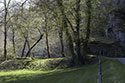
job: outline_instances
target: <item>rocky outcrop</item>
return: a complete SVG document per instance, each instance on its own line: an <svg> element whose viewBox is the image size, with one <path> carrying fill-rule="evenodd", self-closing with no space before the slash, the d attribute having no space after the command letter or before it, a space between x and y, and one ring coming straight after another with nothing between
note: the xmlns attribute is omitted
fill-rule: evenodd
<svg viewBox="0 0 125 83"><path fill-rule="evenodd" d="M91 54L103 56L112 57L125 57L124 49L125 51L125 49L118 44L117 42L115 43L108 44L99 42L91 42L91 44L90 42L88 46Z"/></svg>
<svg viewBox="0 0 125 83"><path fill-rule="evenodd" d="M125 47L125 5L124 7L125 1L124 0L120 0L122 1L118 3L120 4L116 4L114 9L109 13L109 20L108 24L109 24L108 28L106 30L106 37L109 38L115 39L116 41L120 43L121 46Z"/></svg>

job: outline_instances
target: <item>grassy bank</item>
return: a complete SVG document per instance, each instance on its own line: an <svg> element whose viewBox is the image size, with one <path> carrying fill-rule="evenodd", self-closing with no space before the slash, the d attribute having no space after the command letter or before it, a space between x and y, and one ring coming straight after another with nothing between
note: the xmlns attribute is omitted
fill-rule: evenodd
<svg viewBox="0 0 125 83"><path fill-rule="evenodd" d="M24 70L20 70L4 72L0 72L0 83L97 83L98 75L98 62L97 64L91 65L87 65L80 68L74 68L64 69L60 69L48 71L38 71ZM118 61L114 60L110 60L106 59L102 61L102 67L103 79L103 83L125 83L125 70L124 72L125 68L125 65L124 65Z"/></svg>

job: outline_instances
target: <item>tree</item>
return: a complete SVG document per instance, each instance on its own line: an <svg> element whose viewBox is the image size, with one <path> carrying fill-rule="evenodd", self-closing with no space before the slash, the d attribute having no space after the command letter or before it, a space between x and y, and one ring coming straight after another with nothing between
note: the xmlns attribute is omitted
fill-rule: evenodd
<svg viewBox="0 0 125 83"><path fill-rule="evenodd" d="M63 1L61 0L57 0L57 3L60 9L61 13L61 18L62 16L61 21L62 19L61 24L62 24L59 31L59 35L61 46L61 51L62 57L65 57L64 46L64 40L63 42L64 38L63 40L64 37L63 36L64 28L68 28L67 27L65 16L63 4Z"/></svg>
<svg viewBox="0 0 125 83"><path fill-rule="evenodd" d="M91 22L92 19L90 18L92 17L91 12L92 7L91 2L93 0L87 0L86 3L87 6L86 11L86 19L87 17L86 21L87 20L86 33L86 37L85 37L83 50L84 54L84 58L85 58L88 52L88 44L90 36L90 32Z"/></svg>
<svg viewBox="0 0 125 83"><path fill-rule="evenodd" d="M76 30L76 34L75 32L76 38L76 45L78 58L78 61L81 61L79 62L83 64L84 62L83 57L81 55L81 44L80 40L81 42L80 37L80 24L81 20L80 9L80 4L81 0L76 0L76 10L75 8L76 16L76 20L75 18L76 22L76 28L75 26Z"/></svg>
<svg viewBox="0 0 125 83"><path fill-rule="evenodd" d="M4 0L4 57L6 61L7 57L7 22L8 10L11 0L9 0L7 3L7 0Z"/></svg>
<svg viewBox="0 0 125 83"><path fill-rule="evenodd" d="M43 34L41 33L39 29L40 21L38 18L39 18L38 15L39 14L37 14L33 11L31 6L30 5L27 9L24 5L23 7L24 4L23 2L23 6L22 4L20 8L20 6L15 8L17 8L18 9L19 7L19 10L15 10L13 13L13 18L11 20L11 24L10 22L11 27L12 28L10 28L13 33L14 30L14 34L12 33L13 34L12 38L13 42L13 49L17 46L16 51L20 51L19 52L21 51L20 49L22 49L22 53L21 56L21 57L25 57L23 56L26 55L26 57L30 57L30 53L31 53L33 48L39 43L42 38ZM40 37L39 39L38 32L40 33ZM22 42L18 43L20 39L21 42L22 40ZM14 35L16 30L16 33L17 31L16 35ZM16 41L15 40L15 36L16 38L17 36ZM36 20L37 22L37 23L35 22ZM16 42L15 45L14 42L15 42ZM20 47L21 47L23 48L19 48ZM38 41L37 39L38 37ZM34 39L36 40L33 40ZM22 43L23 41L23 44Z"/></svg>
<svg viewBox="0 0 125 83"><path fill-rule="evenodd" d="M47 12L45 15L44 13L45 19L45 28L46 40L46 45L48 56L48 58L52 57L50 55L49 47L48 34L48 26L49 28L48 23L48 17L50 16L46 16L49 14Z"/></svg>

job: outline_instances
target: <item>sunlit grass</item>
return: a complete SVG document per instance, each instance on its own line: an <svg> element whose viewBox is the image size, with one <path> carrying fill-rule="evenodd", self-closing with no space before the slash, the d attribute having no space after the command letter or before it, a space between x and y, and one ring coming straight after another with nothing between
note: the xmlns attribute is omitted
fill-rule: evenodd
<svg viewBox="0 0 125 83"><path fill-rule="evenodd" d="M52 72L50 71L33 71L24 69L22 70L9 71L3 72L5 71L1 72L0 73L1 73L0 76L13 75L21 75L30 74L34 74L45 73Z"/></svg>
<svg viewBox="0 0 125 83"><path fill-rule="evenodd" d="M96 55L87 55L90 57L96 57Z"/></svg>
<svg viewBox="0 0 125 83"><path fill-rule="evenodd" d="M57 69L49 71L39 71L23 70L10 71L4 72L0 72L0 83L97 83L98 75L98 63L96 64L90 65L86 65L82 67L78 68L61 69ZM124 72L125 68L125 65L119 62L119 61L107 59L102 59L102 69L103 83L125 83L125 70Z"/></svg>

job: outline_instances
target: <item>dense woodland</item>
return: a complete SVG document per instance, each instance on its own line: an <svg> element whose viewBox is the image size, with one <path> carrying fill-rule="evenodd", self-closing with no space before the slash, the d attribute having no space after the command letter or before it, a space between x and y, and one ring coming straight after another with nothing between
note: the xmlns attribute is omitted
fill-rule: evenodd
<svg viewBox="0 0 125 83"><path fill-rule="evenodd" d="M85 63L85 61L86 55L91 54L91 47L88 47L88 44L95 41L95 43L100 40L97 39L105 38L106 39L106 29L107 29L111 32L113 30L108 29L108 26L110 26L108 23L110 19L109 18L109 13L114 11L114 13L116 13L117 18L118 18L122 19L123 23L124 23L124 11L122 11L124 5L122 5L124 1L118 0L119 1L107 0L103 1L103 0L54 0L31 0L19 1L21 2L10 0L8 1L4 0L4 1L0 3L4 5L1 8L0 16L1 24L1 56L3 56L4 60L7 60L12 54L14 58L15 57L25 57L42 56L50 58L53 57L61 57L72 56L73 62L75 58L76 59L81 62L79 63ZM113 36L111 41L114 41ZM107 39L108 40L110 41L111 37L110 39ZM120 25L122 26L125 24ZM3 35L3 40L2 38ZM97 42L100 43L102 42Z"/></svg>
<svg viewBox="0 0 125 83"><path fill-rule="evenodd" d="M61 58L61 62L57 60L56 67L61 63L68 64L68 67L72 67L80 65L84 65L97 62L97 56L114 57L124 57L125 55L124 50L125 52L125 10L124 6L125 2L124 0L21 0L1 0L0 3L0 64L6 64L3 62L21 60L22 61L28 60L24 66L24 67L32 61L39 59L49 59L47 58L53 59L53 58L57 59ZM62 58L66 58L66 61L62 61ZM12 62L8 62L9 65ZM0 65L1 68L5 68ZM68 59L69 62L67 62L67 57Z"/></svg>
<svg viewBox="0 0 125 83"><path fill-rule="evenodd" d="M89 54L93 54L92 50L90 50L92 46L91 47L91 43L96 43L103 44L113 42L118 42L118 38L113 38L112 34L107 34L111 36L106 42L106 29L107 31L108 32L112 32L111 28L109 27L114 25L109 24L109 20L113 20L109 17L109 14L113 14L114 12L115 18L121 19L120 23L116 23L116 26L120 24L119 29L123 31L124 33L124 11L122 11L124 6L124 1L120 0L116 1L110 0L104 0L106 1L100 0L52 0L27 0L18 2L18 1L9 0L9 1L4 0L0 3L4 5L2 6L1 7L0 15L1 25L1 57L3 57L5 61L6 60L10 57L28 57L41 56L50 58L53 57L62 57L71 56L73 60L78 59L77 61L81 63L85 63L86 56ZM105 40L100 41L102 37ZM122 39L123 44L125 39ZM120 42L120 37L123 38L120 35L119 40ZM107 45L105 45L101 47L105 47ZM114 57L115 55L110 54ZM102 55L102 54L97 53L97 54ZM90 46L87 45L90 43ZM123 56L125 55L120 55Z"/></svg>

